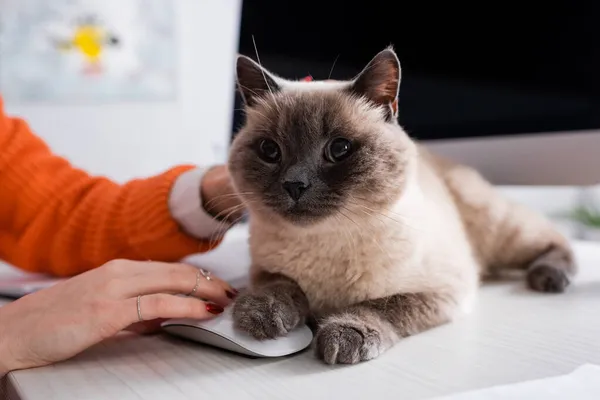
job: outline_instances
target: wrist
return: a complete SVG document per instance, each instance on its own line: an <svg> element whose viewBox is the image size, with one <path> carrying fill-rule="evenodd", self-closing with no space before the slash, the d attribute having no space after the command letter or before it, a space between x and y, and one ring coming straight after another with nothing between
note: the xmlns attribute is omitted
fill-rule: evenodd
<svg viewBox="0 0 600 400"><path fill-rule="evenodd" d="M183 230L189 235L197 239L214 239L224 234L228 225L227 223L220 221L213 214L215 210L210 213L206 210L215 202L211 196L205 200L202 193L205 192L209 197L213 194L210 187L202 189L206 184L206 175L210 170L199 168L185 172L177 178L172 188L169 198L169 209L173 218Z"/></svg>
<svg viewBox="0 0 600 400"><path fill-rule="evenodd" d="M6 375L13 370L12 369L9 365L8 366L5 362L5 355L2 353L0 353L0 378L4 377Z"/></svg>
<svg viewBox="0 0 600 400"><path fill-rule="evenodd" d="M228 220L226 210L222 205L228 202L224 199L220 197L224 197L220 192L220 187L222 186L220 174L222 167L220 166L213 166L206 171L200 182L200 191L199 195L202 209L212 217L221 222L227 222Z"/></svg>
<svg viewBox="0 0 600 400"><path fill-rule="evenodd" d="M10 324L1 323L3 320L8 322L11 318L7 315L10 311L9 308L11 304L0 307L0 377L5 375L14 370L19 369L19 364L14 356L14 349L16 345L15 341L11 338L11 334L7 330Z"/></svg>
<svg viewBox="0 0 600 400"><path fill-rule="evenodd" d="M218 165L207 170L201 181L200 188L200 196L203 209L210 215L221 222L228 224L232 224L239 220L243 215L244 209L232 185L229 173L225 165Z"/></svg>
<svg viewBox="0 0 600 400"><path fill-rule="evenodd" d="M11 368L9 364L7 364L7 355L4 350L0 346L0 378L1 378L11 371Z"/></svg>

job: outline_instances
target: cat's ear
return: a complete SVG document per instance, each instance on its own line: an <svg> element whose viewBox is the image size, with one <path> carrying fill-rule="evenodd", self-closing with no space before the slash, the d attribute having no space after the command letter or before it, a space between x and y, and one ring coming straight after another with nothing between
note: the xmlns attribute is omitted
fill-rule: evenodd
<svg viewBox="0 0 600 400"><path fill-rule="evenodd" d="M237 84L245 104L250 107L256 104L256 100L269 94L278 92L280 88L276 82L272 74L250 58L242 55L238 55L236 65Z"/></svg>
<svg viewBox="0 0 600 400"><path fill-rule="evenodd" d="M351 86L351 91L356 94L362 96L379 106L383 106L389 113L388 118L397 117L397 101L401 77L401 69L399 60L396 54L392 48L388 47L376 55L354 80Z"/></svg>

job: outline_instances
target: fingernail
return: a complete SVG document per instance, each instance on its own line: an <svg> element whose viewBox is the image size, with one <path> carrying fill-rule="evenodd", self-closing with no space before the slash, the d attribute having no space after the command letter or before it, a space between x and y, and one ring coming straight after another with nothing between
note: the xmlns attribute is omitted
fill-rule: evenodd
<svg viewBox="0 0 600 400"><path fill-rule="evenodd" d="M232 288L231 290L226 290L226 295L229 299L233 299L240 293L237 290Z"/></svg>
<svg viewBox="0 0 600 400"><path fill-rule="evenodd" d="M218 305L212 303L208 303L206 306L207 311L211 313L216 315L221 314L224 310L224 308Z"/></svg>

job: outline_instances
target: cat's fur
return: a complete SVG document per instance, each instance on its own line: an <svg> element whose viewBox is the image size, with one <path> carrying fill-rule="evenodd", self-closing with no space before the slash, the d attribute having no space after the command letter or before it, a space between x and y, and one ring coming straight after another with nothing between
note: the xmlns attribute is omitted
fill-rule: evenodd
<svg viewBox="0 0 600 400"><path fill-rule="evenodd" d="M543 292L562 292L575 272L575 264L568 243L545 218L500 196L475 170L432 155L409 138L396 121L400 65L392 48L380 52L354 80L339 82L299 82L285 80L265 70L246 56L237 57L238 84L246 104L247 122L232 143L229 166L236 187L250 210L250 245L252 260L252 286L234 302L234 319L237 327L260 339L279 337L314 316L317 322L316 352L326 363L354 363L376 357L402 338L445 323L472 308L481 278L502 269L522 270L531 288ZM353 152L341 162L333 163L323 158L324 150L335 136L351 140ZM274 140L281 149L280 160L272 164L258 157L262 138ZM296 202L281 186L286 181L302 181L309 187Z"/></svg>

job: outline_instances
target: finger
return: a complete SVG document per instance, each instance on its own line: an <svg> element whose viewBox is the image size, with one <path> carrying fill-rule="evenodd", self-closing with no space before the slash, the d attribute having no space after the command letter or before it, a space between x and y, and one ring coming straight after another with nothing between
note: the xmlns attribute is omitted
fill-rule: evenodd
<svg viewBox="0 0 600 400"><path fill-rule="evenodd" d="M161 331L161 324L166 320L161 318L152 320L134 323L124 329L128 331L134 332L141 335L147 335L157 333Z"/></svg>
<svg viewBox="0 0 600 400"><path fill-rule="evenodd" d="M130 325L137 322L148 321L157 319L186 318L205 320L220 314L224 311L223 307L216 304L210 303L191 297L182 297L161 293L141 296L139 300L139 316L137 297L127 299L123 308L127 313ZM141 314L142 321L138 320Z"/></svg>
<svg viewBox="0 0 600 400"><path fill-rule="evenodd" d="M141 272L129 277L120 280L118 284L122 291L122 296L126 298L142 295L161 293L191 294L195 297L203 299L222 305L227 305L234 299L238 292L226 282L211 274L207 277L203 276L199 269L187 264L147 262Z"/></svg>

